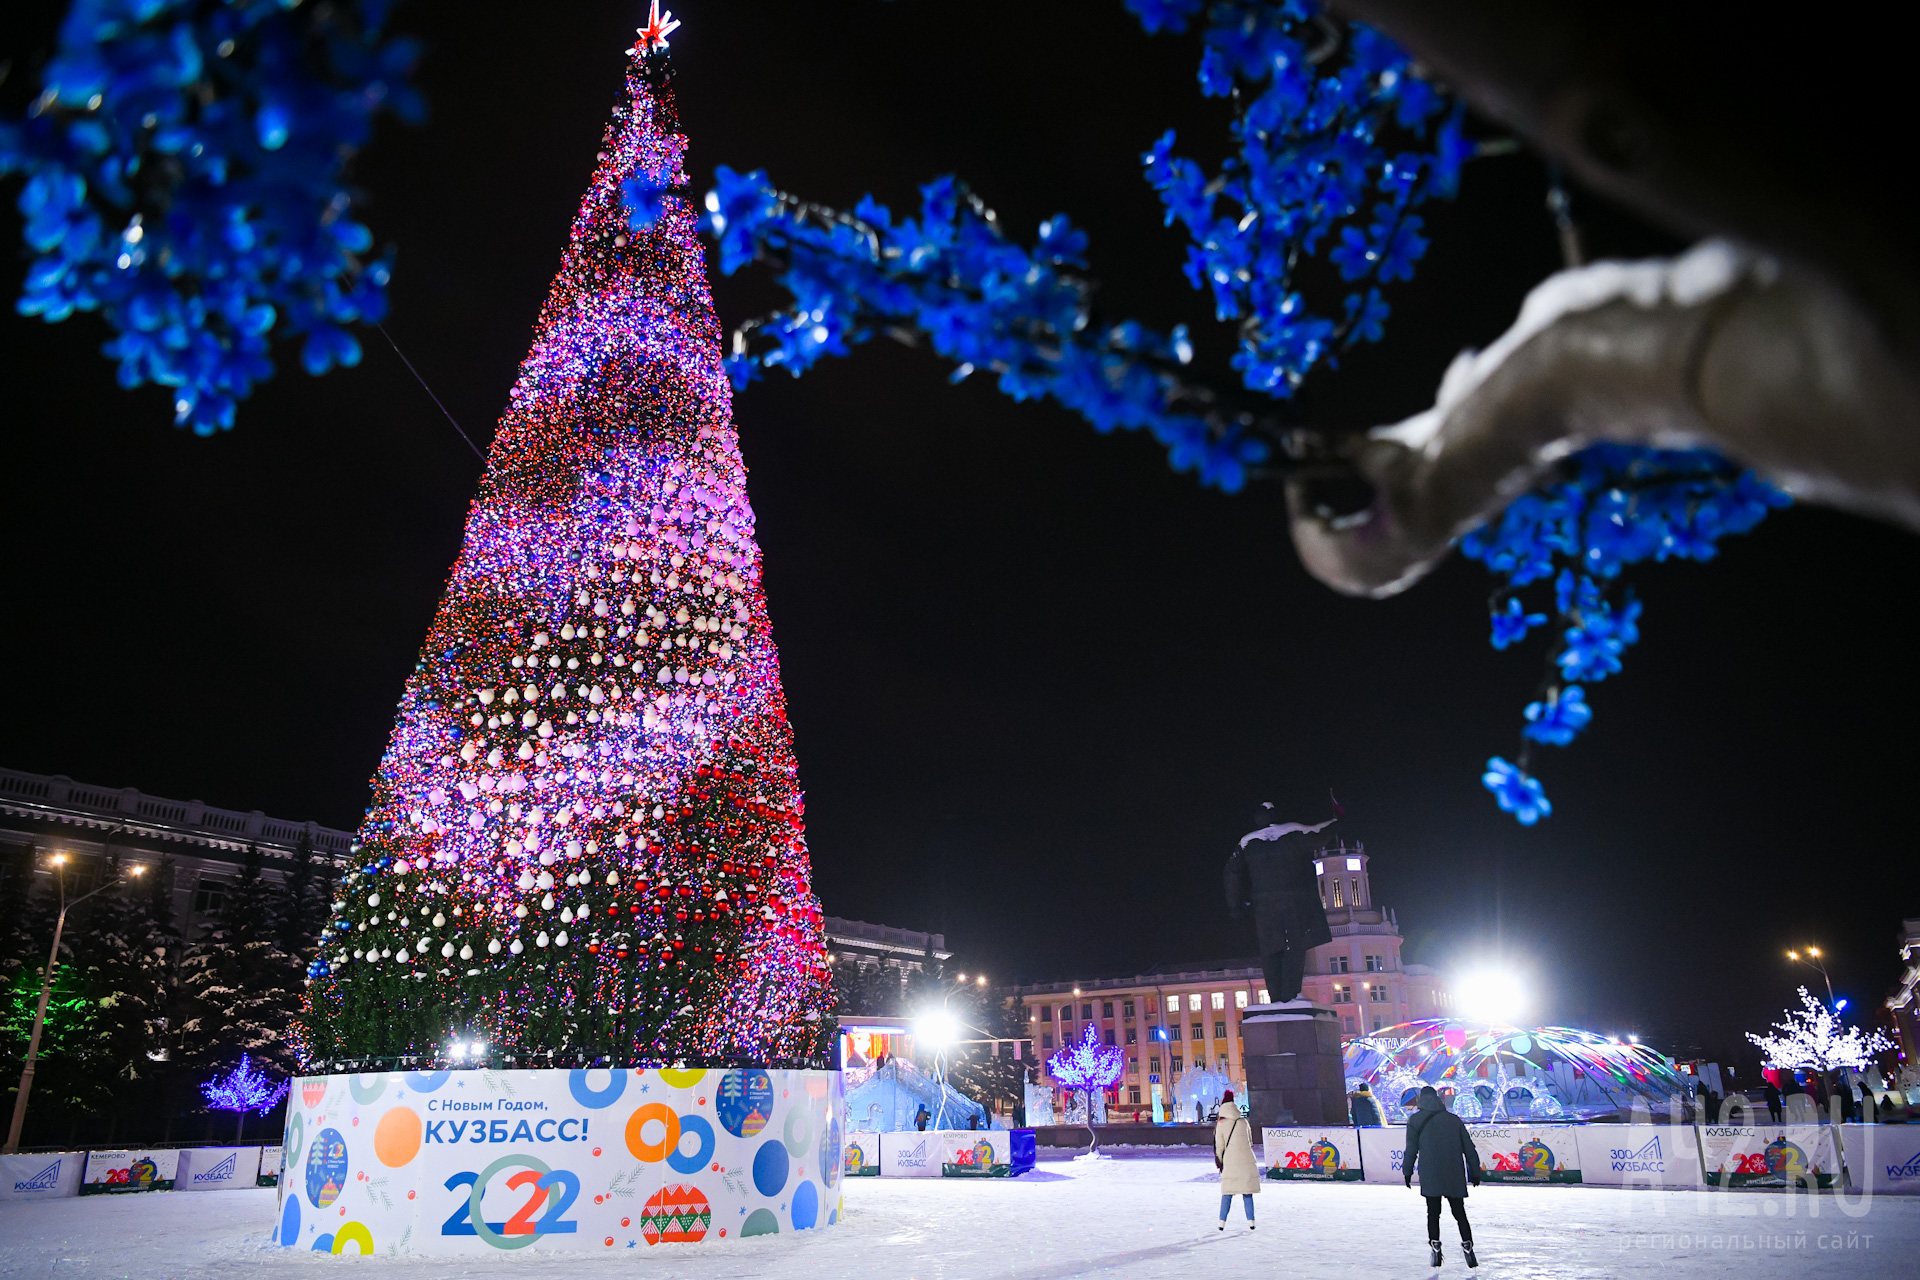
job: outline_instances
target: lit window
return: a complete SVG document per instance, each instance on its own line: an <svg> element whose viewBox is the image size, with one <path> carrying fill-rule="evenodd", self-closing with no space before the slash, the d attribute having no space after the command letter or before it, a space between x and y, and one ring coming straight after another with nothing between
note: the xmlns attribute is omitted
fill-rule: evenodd
<svg viewBox="0 0 1920 1280"><path fill-rule="evenodd" d="M1222 1010L1226 1007L1225 1000L1225 993L1221 992L1211 993L1211 1007L1215 1010Z"/></svg>
<svg viewBox="0 0 1920 1280"><path fill-rule="evenodd" d="M1316 876L1323 874L1324 870L1324 862L1316 860L1314 864L1314 868Z"/></svg>
<svg viewBox="0 0 1920 1280"><path fill-rule="evenodd" d="M1318 883L1320 900L1324 909L1327 905L1327 890L1325 881L1323 880Z"/></svg>
<svg viewBox="0 0 1920 1280"><path fill-rule="evenodd" d="M1270 1003L1270 999L1269 990L1265 988L1260 988L1258 992L1259 999L1259 1003L1264 1004Z"/></svg>
<svg viewBox="0 0 1920 1280"><path fill-rule="evenodd" d="M1235 1007L1242 1009L1246 1008L1248 1004L1248 994L1246 990L1242 989L1234 992L1235 1000Z"/></svg>
<svg viewBox="0 0 1920 1280"><path fill-rule="evenodd" d="M1137 1032L1135 1028L1130 1027L1125 1029L1125 1043L1129 1045L1137 1043Z"/></svg>
<svg viewBox="0 0 1920 1280"><path fill-rule="evenodd" d="M1332 1002L1336 1004L1352 1003L1352 989L1351 984L1341 984L1337 983L1333 985L1333 995Z"/></svg>
<svg viewBox="0 0 1920 1280"><path fill-rule="evenodd" d="M1360 870L1362 865L1360 859L1356 857L1348 857L1346 860L1346 868L1349 870Z"/></svg>
<svg viewBox="0 0 1920 1280"><path fill-rule="evenodd" d="M1385 960L1383 956L1375 955L1368 955L1364 957L1366 972L1385 972Z"/></svg>
<svg viewBox="0 0 1920 1280"><path fill-rule="evenodd" d="M1193 1011L1197 1011L1201 1009L1202 996L1198 993L1192 993L1189 998L1189 1008Z"/></svg>
<svg viewBox="0 0 1920 1280"><path fill-rule="evenodd" d="M1350 891L1349 898L1352 906L1359 907L1362 903L1358 878L1349 880Z"/></svg>
<svg viewBox="0 0 1920 1280"><path fill-rule="evenodd" d="M1345 905L1343 897L1341 881L1335 877L1332 881L1332 896L1331 907L1340 908Z"/></svg>

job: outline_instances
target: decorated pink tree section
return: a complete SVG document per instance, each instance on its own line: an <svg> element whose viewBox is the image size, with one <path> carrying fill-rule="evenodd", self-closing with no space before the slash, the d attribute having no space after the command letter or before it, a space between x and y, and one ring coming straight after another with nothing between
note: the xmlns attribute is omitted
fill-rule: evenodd
<svg viewBox="0 0 1920 1280"><path fill-rule="evenodd" d="M1069 1090L1081 1090L1085 1096L1089 1131L1094 1134L1093 1149L1097 1149L1098 1142L1093 1125L1093 1094L1117 1085L1123 1074L1125 1053L1122 1048L1102 1044L1094 1026L1088 1023L1080 1041L1066 1045L1047 1060L1048 1071L1052 1078Z"/></svg>
<svg viewBox="0 0 1920 1280"><path fill-rule="evenodd" d="M633 50L626 88L494 441L457 562L404 695L350 870L312 970L304 1047L310 1064L417 1055L444 1059L455 1040L488 1044L488 1059L521 1065L721 1061L801 1064L822 1057L831 992L802 824L803 805L705 263L689 201L663 21L653 21Z"/></svg>

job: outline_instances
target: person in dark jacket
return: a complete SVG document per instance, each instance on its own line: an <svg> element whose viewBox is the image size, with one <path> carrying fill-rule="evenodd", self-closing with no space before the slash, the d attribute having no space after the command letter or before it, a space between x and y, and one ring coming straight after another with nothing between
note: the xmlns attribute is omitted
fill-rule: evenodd
<svg viewBox="0 0 1920 1280"><path fill-rule="evenodd" d="M923 1103L918 1109L914 1118L916 1130L923 1132L927 1129L931 1116Z"/></svg>
<svg viewBox="0 0 1920 1280"><path fill-rule="evenodd" d="M1462 1252L1470 1269L1478 1266L1464 1201L1468 1193L1468 1184L1480 1185L1482 1174L1478 1154L1463 1122L1444 1107L1436 1091L1429 1085L1420 1089L1415 1114L1408 1119L1403 1167L1406 1185L1411 1188L1416 1167L1426 1204L1431 1266L1439 1267L1442 1261L1439 1219L1441 1200L1446 1199L1460 1232Z"/></svg>
<svg viewBox="0 0 1920 1280"><path fill-rule="evenodd" d="M1782 1096L1781 1091L1772 1078L1767 1078L1764 1083L1764 1095L1771 1122L1776 1124L1780 1123L1782 1116Z"/></svg>
<svg viewBox="0 0 1920 1280"><path fill-rule="evenodd" d="M1380 1112L1367 1083L1361 1082L1350 1099L1351 1123L1356 1127L1380 1127L1382 1123Z"/></svg>

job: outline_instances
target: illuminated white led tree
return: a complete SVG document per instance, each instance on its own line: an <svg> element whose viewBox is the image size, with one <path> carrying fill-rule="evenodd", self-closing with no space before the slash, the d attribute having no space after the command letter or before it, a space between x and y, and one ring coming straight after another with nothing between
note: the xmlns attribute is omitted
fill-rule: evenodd
<svg viewBox="0 0 1920 1280"><path fill-rule="evenodd" d="M1759 1035L1747 1032L1747 1038L1762 1050L1767 1066L1825 1072L1846 1068L1858 1070L1867 1065L1876 1054L1893 1049L1893 1043L1879 1031L1845 1027L1833 1010L1812 997L1803 985L1798 992L1804 1008L1786 1011L1785 1021L1774 1024L1775 1034Z"/></svg>

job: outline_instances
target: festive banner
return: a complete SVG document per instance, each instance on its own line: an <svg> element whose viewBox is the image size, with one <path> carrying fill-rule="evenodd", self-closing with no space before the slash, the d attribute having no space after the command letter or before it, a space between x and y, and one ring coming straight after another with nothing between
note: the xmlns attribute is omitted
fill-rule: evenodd
<svg viewBox="0 0 1920 1280"><path fill-rule="evenodd" d="M1281 1128L1262 1129L1262 1148L1267 1177L1274 1180L1362 1181L1362 1152L1359 1130L1349 1127L1323 1128Z"/></svg>
<svg viewBox="0 0 1920 1280"><path fill-rule="evenodd" d="M198 1191L256 1187L262 1149L255 1147L228 1147L224 1148L197 1148L182 1152L178 1186L182 1190Z"/></svg>
<svg viewBox="0 0 1920 1280"><path fill-rule="evenodd" d="M0 1202L67 1197L77 1195L86 1158L85 1153L67 1153L0 1156Z"/></svg>
<svg viewBox="0 0 1920 1280"><path fill-rule="evenodd" d="M694 1069L472 1071L329 1076L299 1081L291 1096L277 1241L284 1246L332 1253L479 1254L524 1249L597 1252L669 1244L710 1243L836 1224L843 1165L840 1074L824 1070Z"/></svg>
<svg viewBox="0 0 1920 1280"><path fill-rule="evenodd" d="M981 1131L941 1131L941 1175L947 1177L1006 1177L1011 1171L1010 1134L1004 1130Z"/></svg>
<svg viewBox="0 0 1920 1280"><path fill-rule="evenodd" d="M846 1139L843 1168L845 1177L876 1177L880 1175L880 1133L873 1131L848 1132Z"/></svg>
<svg viewBox="0 0 1920 1280"><path fill-rule="evenodd" d="M1698 1136L1692 1125L1648 1125L1590 1125L1576 1129L1580 1181L1591 1184L1645 1186L1668 1188L1704 1186Z"/></svg>
<svg viewBox="0 0 1920 1280"><path fill-rule="evenodd" d="M264 1188L278 1185L283 1150L280 1146L262 1148L260 1152L260 1161L255 1184Z"/></svg>
<svg viewBox="0 0 1920 1280"><path fill-rule="evenodd" d="M181 1153L177 1150L92 1151L87 1157L84 1178L79 1190L80 1195L173 1189Z"/></svg>
<svg viewBox="0 0 1920 1280"><path fill-rule="evenodd" d="M880 1134L881 1171L882 1177L936 1177L941 1175L942 1139L939 1131L901 1131Z"/></svg>
<svg viewBox="0 0 1920 1280"><path fill-rule="evenodd" d="M1706 1185L1728 1187L1780 1187L1795 1185L1824 1189L1831 1186L1840 1167L1830 1127L1817 1125L1773 1125L1765 1126L1704 1126L1699 1130Z"/></svg>
<svg viewBox="0 0 1920 1280"><path fill-rule="evenodd" d="M1841 1153L1852 1189L1880 1194L1920 1194L1920 1125L1845 1124L1841 1126L1840 1139Z"/></svg>
<svg viewBox="0 0 1920 1280"><path fill-rule="evenodd" d="M1575 1126L1496 1125L1468 1127L1480 1157L1483 1180L1495 1183L1579 1183L1583 1181ZM1634 1126L1608 1126L1628 1129Z"/></svg>
<svg viewBox="0 0 1920 1280"><path fill-rule="evenodd" d="M1402 1169L1406 1131L1404 1126L1366 1127L1358 1130L1361 1160L1364 1181L1372 1183L1399 1183L1403 1181Z"/></svg>

